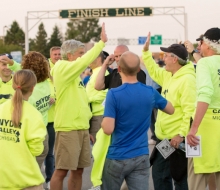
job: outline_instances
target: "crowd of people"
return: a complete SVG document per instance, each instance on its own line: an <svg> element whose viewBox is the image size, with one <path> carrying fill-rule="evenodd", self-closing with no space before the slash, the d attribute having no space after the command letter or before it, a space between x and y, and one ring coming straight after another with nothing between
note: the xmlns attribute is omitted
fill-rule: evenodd
<svg viewBox="0 0 220 190"><path fill-rule="evenodd" d="M91 178L92 186L90 190L119 190L125 187L131 190L149 190L149 176L152 175L154 190L205 190L208 185L210 190L220 189L220 97L220 28L211 28L197 39L199 43L196 49L190 41L160 48L163 53L163 60L156 61L149 48L151 36L149 32L142 53L142 60L125 45L118 45L115 49L113 54L109 54L103 50L108 39L105 30L105 24L103 23L99 41L89 51L85 52L85 45L81 42L73 39L64 41L61 47L52 47L50 51L50 58L46 59L41 53L32 51L23 56L22 62L18 63L8 54L0 55L0 145L3 154L0 158L0 189L42 190L45 182L45 189L62 190L65 176L69 173L68 184L68 190L81 190L83 181L82 176L84 169L92 164ZM187 158L185 152L178 147L184 143L194 147L201 145L202 155L198 157ZM166 139L175 150L167 159L163 155L156 146ZM189 61L189 53L195 59L196 65ZM155 145L151 154L149 150L149 144ZM150 128L153 136L148 140L148 132ZM112 63L116 63L117 68L111 69ZM42 173L43 169L45 173L45 178Z"/></svg>

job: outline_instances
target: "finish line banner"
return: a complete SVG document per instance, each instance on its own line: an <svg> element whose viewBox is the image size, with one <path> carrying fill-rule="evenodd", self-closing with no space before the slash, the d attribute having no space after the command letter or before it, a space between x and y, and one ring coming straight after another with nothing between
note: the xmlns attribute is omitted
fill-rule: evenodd
<svg viewBox="0 0 220 190"><path fill-rule="evenodd" d="M137 8L109 8L91 9L76 9L64 10L60 10L60 18L78 19L83 18L89 19L90 18L110 17L127 17L146 16L151 16L152 14L152 8L148 7L141 7Z"/></svg>

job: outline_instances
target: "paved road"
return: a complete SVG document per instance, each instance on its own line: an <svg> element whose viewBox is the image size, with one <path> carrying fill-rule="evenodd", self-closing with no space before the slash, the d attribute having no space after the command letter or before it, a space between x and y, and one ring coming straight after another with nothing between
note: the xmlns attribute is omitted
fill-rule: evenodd
<svg viewBox="0 0 220 190"><path fill-rule="evenodd" d="M91 188L92 184L90 179L91 167L87 168L84 171L83 177L83 181L82 190L87 190ZM68 176L67 176L64 181L63 190L68 190L67 186L68 182ZM150 181L149 179L150 186L149 190L154 190L154 189L152 181L152 176L150 176ZM153 145L150 145L149 148L150 148L150 152L152 151L153 147ZM122 189L125 190L127 189Z"/></svg>

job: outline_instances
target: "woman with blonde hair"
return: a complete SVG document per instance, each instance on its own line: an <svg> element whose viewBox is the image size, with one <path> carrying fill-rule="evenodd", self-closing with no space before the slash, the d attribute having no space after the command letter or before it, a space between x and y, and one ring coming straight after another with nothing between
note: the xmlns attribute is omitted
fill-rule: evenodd
<svg viewBox="0 0 220 190"><path fill-rule="evenodd" d="M43 143L46 133L46 129L43 120L42 116L28 101L29 97L31 96L37 81L36 77L32 71L24 69L19 71L14 74L12 87L15 91L14 96L1 105L0 106L0 142L1 152L5 154L0 155L0 189L14 189L35 190L39 190L43 189L44 178L41 173L40 169L36 161L36 157L42 153L44 148Z"/></svg>
<svg viewBox="0 0 220 190"><path fill-rule="evenodd" d="M21 64L20 64L15 61L10 59L6 56L2 56L0 60L1 62L6 63L8 64L10 69L14 71L17 71L21 69L29 69L35 73L37 79L37 83L35 87L33 92L28 101L42 114L44 122L46 128L48 121L48 111L50 103L50 88L49 83L47 80L49 76L49 64L47 60L41 53L34 51L30 51L28 54L24 55ZM37 157L37 161L39 165L39 167L41 167L47 155L48 151L48 134L44 142L44 149L43 153L39 156Z"/></svg>

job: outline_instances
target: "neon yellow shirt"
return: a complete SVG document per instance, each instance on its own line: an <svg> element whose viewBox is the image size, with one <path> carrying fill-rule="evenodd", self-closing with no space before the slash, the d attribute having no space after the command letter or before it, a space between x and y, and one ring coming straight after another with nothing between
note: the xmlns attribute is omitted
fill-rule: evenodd
<svg viewBox="0 0 220 190"><path fill-rule="evenodd" d="M100 40L94 47L81 57L77 58L75 61L71 61L61 60L57 61L54 67L51 71L51 74L53 77L55 89L56 102L55 109L55 114L54 125L55 131L63 131L80 130L84 130L89 128L89 121L92 115L88 104L88 100L85 88L79 75L85 70L87 66L95 60L102 50L105 44Z"/></svg>
<svg viewBox="0 0 220 190"><path fill-rule="evenodd" d="M12 77L11 80L10 80L7 82L6 83L4 82L0 79L0 104L1 104L6 101L6 100L11 98L14 93L14 89L12 87Z"/></svg>
<svg viewBox="0 0 220 190"><path fill-rule="evenodd" d="M53 68L55 64L52 62L50 58L48 60L50 65L50 69L52 69Z"/></svg>
<svg viewBox="0 0 220 190"><path fill-rule="evenodd" d="M105 90L98 91L95 89L95 85L96 79L98 74L101 69L101 66L94 69L89 81L88 82L86 86L86 90L89 101L90 105L91 103L92 112L93 116L96 116L103 115L104 111L104 106L102 104L105 98L106 98L106 94L108 90L107 89ZM109 74L107 70L105 74L106 75L108 75Z"/></svg>
<svg viewBox="0 0 220 190"><path fill-rule="evenodd" d="M29 102L42 114L44 120L45 126L47 125L48 121L48 112L49 108L50 92L50 88L49 83L46 79L45 81L38 83L35 85L34 90L28 101ZM21 65L15 61L14 60L14 64L11 66L8 67L13 71L17 71L21 69Z"/></svg>
<svg viewBox="0 0 220 190"><path fill-rule="evenodd" d="M219 152L220 148L220 100L219 96L220 94L220 55L214 55L209 57L205 57L199 60L197 64L196 75L197 98L197 102L204 102L210 104L206 112L198 129L197 135L201 135L201 140L202 156L197 158L193 158L194 164L194 173L212 173L220 171L220 156Z"/></svg>
<svg viewBox="0 0 220 190"><path fill-rule="evenodd" d="M55 104L54 104L50 106L48 112L48 122L54 122L55 108ZM55 98L54 86L52 81L50 81L52 80L48 78L48 83L49 81L51 95L50 96L51 98Z"/></svg>
<svg viewBox="0 0 220 190"><path fill-rule="evenodd" d="M152 53L149 51L145 51L147 52L143 52L142 57L145 65L151 78L158 84L162 87L161 95L171 102L175 109L174 115L169 115L159 110L158 111L157 120L155 126L155 132L157 137L161 140L166 139L164 138L170 139L179 134L185 136L186 136L189 130L190 124L190 119L192 116L195 108L196 94L196 79L194 67L190 62L181 68L172 76L171 72L167 72L164 68L160 68L156 63L152 57Z"/></svg>
<svg viewBox="0 0 220 190"><path fill-rule="evenodd" d="M43 142L45 138L46 132L46 128L43 122L42 115L29 103L23 100L22 115L20 128L15 128L11 121L11 110L12 104L11 100L7 100L6 102L0 105L0 145L2 153L0 157L0 189L3 190L3 189L18 190L28 187L42 184L45 180L41 173L40 169L36 161L36 156L40 155L43 151Z"/></svg>

